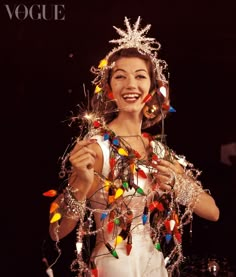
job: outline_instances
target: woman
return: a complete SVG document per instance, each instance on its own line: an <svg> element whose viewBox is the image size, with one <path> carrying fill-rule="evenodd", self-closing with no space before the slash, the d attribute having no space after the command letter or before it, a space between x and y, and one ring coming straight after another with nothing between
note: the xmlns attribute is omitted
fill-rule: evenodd
<svg viewBox="0 0 236 277"><path fill-rule="evenodd" d="M127 276L131 277L146 276L171 276L177 269L182 260L181 241L183 226L190 222L193 212L206 219L213 221L217 221L219 217L219 211L213 198L202 187L201 183L197 180L198 172L181 156L176 155L164 142L164 135L155 136L142 132L147 128L161 122L163 128L163 121L166 115L171 109L169 102L168 82L165 77L166 63L156 57L158 48L153 48L153 44L160 46L153 38L145 38L144 34L151 26L139 30L140 16L132 29L127 18L124 18L128 33L116 28L122 39L110 41L120 45L113 49L93 72L97 75L94 81L96 86L94 98L92 102L93 111L88 114L83 114L82 118L88 123L85 136L80 136L66 158L69 158L68 182L51 207L50 216L50 234L52 239L57 241L66 236L77 227L77 239L76 243L77 257L71 268L78 266L78 276L91 272L92 276L104 277L109 276ZM95 245L91 252L86 250L86 239L92 236L96 238Z"/></svg>

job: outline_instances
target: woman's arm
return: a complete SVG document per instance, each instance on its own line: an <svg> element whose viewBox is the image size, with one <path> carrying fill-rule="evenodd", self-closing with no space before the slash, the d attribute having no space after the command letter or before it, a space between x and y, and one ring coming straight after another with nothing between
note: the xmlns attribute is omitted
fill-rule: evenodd
<svg viewBox="0 0 236 277"><path fill-rule="evenodd" d="M215 201L212 196L205 192L202 192L199 196L199 198L194 208L194 213L203 218L212 221L217 221L219 218L220 213L219 209L216 204Z"/></svg>
<svg viewBox="0 0 236 277"><path fill-rule="evenodd" d="M187 175L182 166L177 161L171 162L164 160L159 160L158 165L155 167L159 170L160 180L161 184L162 182L161 188L165 190L169 190L174 189L176 196L176 201L183 205L187 206L192 209L194 213L203 218L208 220L215 221L219 219L220 212L212 196L206 192L196 180ZM175 178L171 178L171 173L173 177L174 172ZM172 185L170 182L171 179Z"/></svg>
<svg viewBox="0 0 236 277"><path fill-rule="evenodd" d="M79 214L74 214L69 210L67 205L68 197L73 199L76 206L81 208L82 210L86 199L92 195L96 189L97 185L97 179L94 174L94 172L101 172L102 168L103 161L102 152L98 144L96 144L94 140L89 140L87 141L82 141L78 142L70 154L70 160L73 170L72 174L70 177L68 186L63 193L59 195L55 201L59 206L58 210L62 212L62 216L60 220L53 223L50 223L49 230L50 237L54 240L57 241L66 236L75 228L79 219ZM54 213L50 216L50 221L54 214Z"/></svg>

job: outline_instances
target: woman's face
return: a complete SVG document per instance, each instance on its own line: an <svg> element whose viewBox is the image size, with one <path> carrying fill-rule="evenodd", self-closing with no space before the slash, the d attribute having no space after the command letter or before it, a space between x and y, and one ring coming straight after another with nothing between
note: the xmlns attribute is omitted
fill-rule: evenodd
<svg viewBox="0 0 236 277"><path fill-rule="evenodd" d="M120 111L135 112L139 112L143 109L144 105L142 102L145 97L149 92L151 84L148 67L147 63L142 59L135 57L123 57L116 61L116 62L112 72L110 83L111 88L113 95L116 100L117 105Z"/></svg>

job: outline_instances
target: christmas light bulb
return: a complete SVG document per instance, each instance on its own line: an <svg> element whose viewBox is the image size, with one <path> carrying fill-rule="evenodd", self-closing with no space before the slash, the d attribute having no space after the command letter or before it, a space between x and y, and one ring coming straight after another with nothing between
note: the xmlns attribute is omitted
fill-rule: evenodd
<svg viewBox="0 0 236 277"><path fill-rule="evenodd" d="M119 146L119 139L118 138L114 138L112 142L113 145Z"/></svg>
<svg viewBox="0 0 236 277"><path fill-rule="evenodd" d="M91 277L98 277L98 270L97 269L94 261L92 261L90 262L91 266Z"/></svg>
<svg viewBox="0 0 236 277"><path fill-rule="evenodd" d="M108 221L107 228L108 233L111 233L114 227L114 221L110 221L109 223Z"/></svg>
<svg viewBox="0 0 236 277"><path fill-rule="evenodd" d="M143 226L144 225L147 223L148 215L148 207L146 206L145 205L142 217Z"/></svg>
<svg viewBox="0 0 236 277"><path fill-rule="evenodd" d="M76 242L76 246L77 254L80 254L82 249L82 244L83 246L82 242Z"/></svg>
<svg viewBox="0 0 236 277"><path fill-rule="evenodd" d="M115 249L107 242L105 245L109 251L112 255L113 256L118 259L119 258Z"/></svg>
<svg viewBox="0 0 236 277"><path fill-rule="evenodd" d="M176 110L171 106L170 105L169 112L176 112Z"/></svg>
<svg viewBox="0 0 236 277"><path fill-rule="evenodd" d="M126 254L129 256L132 248L132 244L128 243L126 245Z"/></svg>
<svg viewBox="0 0 236 277"><path fill-rule="evenodd" d="M170 222L170 230L173 231L175 224L175 220L171 219Z"/></svg>
<svg viewBox="0 0 236 277"><path fill-rule="evenodd" d="M108 213L109 212L104 212L101 214L101 218L99 219L103 220L107 217Z"/></svg>
<svg viewBox="0 0 236 277"><path fill-rule="evenodd" d="M168 256L164 259L165 267L167 265L170 259Z"/></svg>
<svg viewBox="0 0 236 277"><path fill-rule="evenodd" d="M122 184L123 187L127 190L128 190L129 185L127 181L124 181Z"/></svg>
<svg viewBox="0 0 236 277"><path fill-rule="evenodd" d="M108 191L110 186L110 182L107 180L105 180L104 183L104 188L107 192Z"/></svg>
<svg viewBox="0 0 236 277"><path fill-rule="evenodd" d="M49 190L43 193L43 196L49 197L53 197L57 195L57 191L52 189L50 190Z"/></svg>
<svg viewBox="0 0 236 277"><path fill-rule="evenodd" d="M166 234L165 238L167 243L169 243L172 238L172 235L170 234Z"/></svg>
<svg viewBox="0 0 236 277"><path fill-rule="evenodd" d="M102 91L102 89L97 85L95 88L95 93L98 93Z"/></svg>
<svg viewBox="0 0 236 277"><path fill-rule="evenodd" d="M106 133L103 135L104 141L109 139L110 135L109 137L109 133Z"/></svg>
<svg viewBox="0 0 236 277"><path fill-rule="evenodd" d="M62 216L61 215L60 213L55 213L52 217L50 221L50 223L54 223L59 220L60 220Z"/></svg>
<svg viewBox="0 0 236 277"><path fill-rule="evenodd" d="M160 93L165 97L166 97L167 93L166 87L162 86L159 88Z"/></svg>
<svg viewBox="0 0 236 277"><path fill-rule="evenodd" d="M118 188L115 194L114 198L116 199L123 195L124 191L123 189L119 188Z"/></svg>
<svg viewBox="0 0 236 277"><path fill-rule="evenodd" d="M136 170L138 171L138 175L143 178L146 179L147 177L147 176L143 170L140 169Z"/></svg>
<svg viewBox="0 0 236 277"><path fill-rule="evenodd" d="M136 191L137 192L142 195L146 195L145 194L142 188L140 187L135 184L132 185L133 187Z"/></svg>
<svg viewBox="0 0 236 277"><path fill-rule="evenodd" d="M101 69L107 66L107 60L106 59L102 59L99 64L98 67L98 68L102 68Z"/></svg>
<svg viewBox="0 0 236 277"><path fill-rule="evenodd" d="M161 246L159 242L155 244L155 248L160 251L161 251Z"/></svg>
<svg viewBox="0 0 236 277"><path fill-rule="evenodd" d="M57 210L59 207L59 206L56 202L52 202L50 206L50 212L49 210L50 214Z"/></svg>
<svg viewBox="0 0 236 277"><path fill-rule="evenodd" d="M153 96L156 92L156 89L154 90L145 96L145 97L142 102L142 103L146 103L150 101Z"/></svg>
<svg viewBox="0 0 236 277"><path fill-rule="evenodd" d="M120 225L120 219L119 218L116 218L115 217L114 222L116 225Z"/></svg>
<svg viewBox="0 0 236 277"><path fill-rule="evenodd" d="M124 156L128 156L128 152L124 149L123 148L119 148L118 151L119 155Z"/></svg>
<svg viewBox="0 0 236 277"><path fill-rule="evenodd" d="M126 246L126 251L127 255L131 255L130 254L132 247L132 237L131 233L129 233Z"/></svg>
<svg viewBox="0 0 236 277"><path fill-rule="evenodd" d="M122 236L118 235L115 240L115 246L116 246L122 242L123 240Z"/></svg>
<svg viewBox="0 0 236 277"><path fill-rule="evenodd" d="M145 225L147 221L148 217L148 215L144 214L143 213L142 218L143 225Z"/></svg>

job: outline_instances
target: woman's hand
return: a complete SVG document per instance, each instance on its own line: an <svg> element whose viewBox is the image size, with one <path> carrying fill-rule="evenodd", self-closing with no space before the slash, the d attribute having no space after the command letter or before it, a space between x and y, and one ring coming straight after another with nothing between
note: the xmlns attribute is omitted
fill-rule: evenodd
<svg viewBox="0 0 236 277"><path fill-rule="evenodd" d="M158 171L156 175L155 176L160 186L160 189L164 191L169 191L173 188L175 181L175 174L182 174L184 173L184 169L183 168L179 163L179 162L175 160L172 162L170 162L166 160L160 159L155 167Z"/></svg>
<svg viewBox="0 0 236 277"><path fill-rule="evenodd" d="M72 166L73 170L72 176L70 181L70 185L79 190L81 195L87 195L87 194L91 187L93 183L94 179L94 167L97 155L90 145L96 142L96 140L95 139L92 139L88 140L78 141L73 150L71 151L69 160Z"/></svg>

